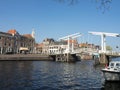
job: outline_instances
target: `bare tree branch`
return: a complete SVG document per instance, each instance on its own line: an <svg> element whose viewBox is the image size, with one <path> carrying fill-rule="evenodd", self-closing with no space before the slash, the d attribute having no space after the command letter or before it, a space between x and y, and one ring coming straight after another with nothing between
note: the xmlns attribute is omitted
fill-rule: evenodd
<svg viewBox="0 0 120 90"><path fill-rule="evenodd" d="M110 9L110 5L112 2L112 0L96 0L97 4L100 4L96 7L101 10L102 10L103 14L107 9L108 11Z"/></svg>
<svg viewBox="0 0 120 90"><path fill-rule="evenodd" d="M59 1L57 2L64 3L62 2L67 3L71 5L78 3L79 0L53 0L55 1Z"/></svg>
<svg viewBox="0 0 120 90"><path fill-rule="evenodd" d="M106 10L109 10L111 2L113 1L111 0L91 0L93 1L97 2L95 3L98 4L97 8L101 10L102 10L103 14ZM77 3L81 1L82 0L55 0L55 1L67 3L70 5L76 4Z"/></svg>

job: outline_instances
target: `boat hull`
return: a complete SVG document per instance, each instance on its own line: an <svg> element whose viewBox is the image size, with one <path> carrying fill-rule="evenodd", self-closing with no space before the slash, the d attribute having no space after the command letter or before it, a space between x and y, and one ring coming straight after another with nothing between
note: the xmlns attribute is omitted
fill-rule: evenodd
<svg viewBox="0 0 120 90"><path fill-rule="evenodd" d="M110 71L102 70L104 77L106 81L120 81L120 72L116 72Z"/></svg>

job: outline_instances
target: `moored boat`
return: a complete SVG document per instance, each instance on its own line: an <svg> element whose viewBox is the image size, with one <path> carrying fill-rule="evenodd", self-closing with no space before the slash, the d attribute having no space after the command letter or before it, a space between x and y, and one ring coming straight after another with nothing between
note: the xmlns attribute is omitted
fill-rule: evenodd
<svg viewBox="0 0 120 90"><path fill-rule="evenodd" d="M103 69L102 70L104 77L106 81L120 81L120 61L111 61L108 66L107 66Z"/></svg>

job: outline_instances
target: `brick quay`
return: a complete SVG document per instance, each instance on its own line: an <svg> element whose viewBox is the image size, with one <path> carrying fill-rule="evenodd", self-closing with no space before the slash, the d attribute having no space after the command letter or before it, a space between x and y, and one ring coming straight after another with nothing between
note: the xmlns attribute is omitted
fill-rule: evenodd
<svg viewBox="0 0 120 90"><path fill-rule="evenodd" d="M54 60L50 57L48 56L50 55L46 55L34 54L3 54L5 55L1 54L0 57L0 61L5 61L9 60L14 61L24 61L22 60L26 61L30 61L28 60L35 61L37 60L38 62L40 60L41 61L45 60L50 61Z"/></svg>

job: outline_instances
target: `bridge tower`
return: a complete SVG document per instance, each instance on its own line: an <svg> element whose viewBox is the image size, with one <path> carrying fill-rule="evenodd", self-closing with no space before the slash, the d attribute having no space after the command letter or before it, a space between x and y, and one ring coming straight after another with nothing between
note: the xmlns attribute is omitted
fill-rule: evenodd
<svg viewBox="0 0 120 90"><path fill-rule="evenodd" d="M120 37L120 34L116 33L112 33L100 32L93 32L89 31L91 32L87 32L94 35L100 35L101 37L101 51L99 52L100 54L100 63L105 64L105 63L109 63L109 56L106 55L106 36L116 37Z"/></svg>
<svg viewBox="0 0 120 90"><path fill-rule="evenodd" d="M67 47L63 54L61 54L62 57L58 57L61 56L59 55L57 56L56 54L56 59L57 57L62 61L63 59L64 61L64 58L67 62L72 61L74 61L74 59L78 59L78 58L75 53L74 50L74 41L76 38L81 36L81 34L79 33L74 33L76 34L72 34L58 39L61 40L67 40ZM62 59L62 60L61 60L61 59Z"/></svg>
<svg viewBox="0 0 120 90"><path fill-rule="evenodd" d="M58 39L61 40L67 40L68 44L67 42L68 46L67 48L66 51L67 49L66 53L74 53L74 40L82 35L80 34L82 33L74 33L76 34L72 34ZM72 43L69 42L72 41Z"/></svg>
<svg viewBox="0 0 120 90"><path fill-rule="evenodd" d="M100 35L101 37L101 53L106 53L106 36L116 37L120 37L120 34L116 33L112 33L100 32L87 32L94 35Z"/></svg>

